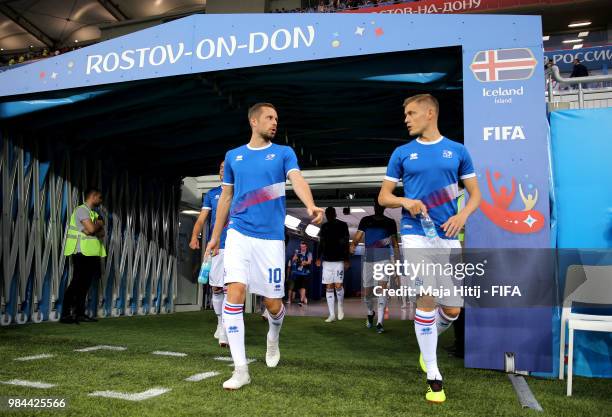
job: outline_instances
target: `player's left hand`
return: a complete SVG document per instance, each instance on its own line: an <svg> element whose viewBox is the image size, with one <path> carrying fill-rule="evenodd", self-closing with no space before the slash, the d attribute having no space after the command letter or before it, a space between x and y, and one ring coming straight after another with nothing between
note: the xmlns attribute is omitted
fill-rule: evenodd
<svg viewBox="0 0 612 417"><path fill-rule="evenodd" d="M317 225L321 223L323 218L324 213L323 209L316 206L312 206L314 207L308 208L307 209L308 214L313 218L312 223Z"/></svg>
<svg viewBox="0 0 612 417"><path fill-rule="evenodd" d="M456 237L464 226L467 219L467 217L461 214L457 214L449 218L441 227L445 232L446 237Z"/></svg>

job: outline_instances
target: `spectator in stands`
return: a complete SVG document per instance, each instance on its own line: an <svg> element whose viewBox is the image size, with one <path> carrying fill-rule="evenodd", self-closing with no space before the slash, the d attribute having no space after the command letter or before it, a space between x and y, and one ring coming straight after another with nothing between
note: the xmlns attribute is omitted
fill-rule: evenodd
<svg viewBox="0 0 612 417"><path fill-rule="evenodd" d="M573 62L573 69L570 78L576 78L585 77L589 75L587 68L582 64L578 58L575 58ZM578 88L578 84L573 84L572 87L574 89ZM588 88L588 84L583 84L583 88Z"/></svg>
<svg viewBox="0 0 612 417"><path fill-rule="evenodd" d="M555 90L556 91L558 87L557 82L553 77L553 63L550 59L545 62L545 79L547 90L549 86L549 82L552 86L553 90Z"/></svg>
<svg viewBox="0 0 612 417"><path fill-rule="evenodd" d="M570 76L571 78L580 77L585 77L589 75L588 70L580 61L577 57L573 62L573 68L572 72Z"/></svg>

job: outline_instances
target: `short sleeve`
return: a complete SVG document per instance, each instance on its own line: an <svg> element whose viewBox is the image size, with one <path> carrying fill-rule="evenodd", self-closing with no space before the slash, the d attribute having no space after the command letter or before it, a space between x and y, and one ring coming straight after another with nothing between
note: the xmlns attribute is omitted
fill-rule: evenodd
<svg viewBox="0 0 612 417"><path fill-rule="evenodd" d="M224 166L224 175L222 184L225 185L234 185L234 177L230 159L230 153L228 152L225 157Z"/></svg>
<svg viewBox="0 0 612 417"><path fill-rule="evenodd" d="M396 183L401 181L403 174L403 170L399 147L392 154L388 164L386 174L384 178L386 180L391 181Z"/></svg>
<svg viewBox="0 0 612 417"><path fill-rule="evenodd" d="M202 207L200 208L203 210L212 210L212 205L210 195L210 191L206 193L203 199Z"/></svg>
<svg viewBox="0 0 612 417"><path fill-rule="evenodd" d="M360 220L357 230L360 231L364 232L366 227L366 220L365 222L366 217L364 217Z"/></svg>
<svg viewBox="0 0 612 417"><path fill-rule="evenodd" d="M459 176L461 180L467 179L476 176L471 157L466 147L463 146L462 149L460 164L459 169Z"/></svg>
<svg viewBox="0 0 612 417"><path fill-rule="evenodd" d="M78 207L76 211L75 216L77 222L80 223L85 220L91 220L91 218L89 214L89 210L83 207Z"/></svg>
<svg viewBox="0 0 612 417"><path fill-rule="evenodd" d="M289 147L285 147L285 150L283 160L285 177L287 177L291 171L300 170L297 159L296 155L293 149Z"/></svg>
<svg viewBox="0 0 612 417"><path fill-rule="evenodd" d="M320 240L326 238L327 228L327 223L323 223L325 224L322 224L319 232L319 236Z"/></svg>

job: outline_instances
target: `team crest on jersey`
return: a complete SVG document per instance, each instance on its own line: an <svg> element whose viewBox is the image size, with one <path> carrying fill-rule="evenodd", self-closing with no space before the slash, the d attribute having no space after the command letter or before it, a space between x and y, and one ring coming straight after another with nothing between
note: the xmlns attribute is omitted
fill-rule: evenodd
<svg viewBox="0 0 612 417"><path fill-rule="evenodd" d="M243 155L237 155L235 161L242 161L243 159Z"/></svg>
<svg viewBox="0 0 612 417"><path fill-rule="evenodd" d="M410 156L410 160L414 160L418 159L418 153L411 153Z"/></svg>
<svg viewBox="0 0 612 417"><path fill-rule="evenodd" d="M274 159L276 155L272 153L273 154L267 154L265 158L265 160L272 160Z"/></svg>
<svg viewBox="0 0 612 417"><path fill-rule="evenodd" d="M452 151L446 150L444 150L442 156L445 158L450 158L448 159L452 158L453 155Z"/></svg>

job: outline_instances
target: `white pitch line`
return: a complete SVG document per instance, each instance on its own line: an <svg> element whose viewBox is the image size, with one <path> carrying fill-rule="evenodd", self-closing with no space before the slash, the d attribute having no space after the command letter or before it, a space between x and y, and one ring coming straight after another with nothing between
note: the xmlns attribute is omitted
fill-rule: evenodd
<svg viewBox="0 0 612 417"><path fill-rule="evenodd" d="M14 380L6 381L0 381L0 383L8 385L13 385L44 389L49 388L55 387L57 385L55 384L51 384L42 382L34 381L21 380L17 379L12 379Z"/></svg>
<svg viewBox="0 0 612 417"><path fill-rule="evenodd" d="M201 373L193 375L185 379L185 381L194 382L202 381L202 380L216 376L220 374L219 372L204 372L206 373Z"/></svg>
<svg viewBox="0 0 612 417"><path fill-rule="evenodd" d="M108 398L121 399L129 401L141 401L155 397L171 391L171 389L165 388L154 388L147 390L140 393L126 393L115 391L97 391L89 394L89 396L103 397Z"/></svg>
<svg viewBox="0 0 612 417"><path fill-rule="evenodd" d="M117 346L101 345L96 345L98 346L93 346L85 348L79 349L75 349L76 352L88 352L100 350L122 351L123 351L127 349L126 347Z"/></svg>
<svg viewBox="0 0 612 417"><path fill-rule="evenodd" d="M16 358L13 360L18 361L28 361L33 360L50 358L56 356L52 354L40 354L38 355L31 356Z"/></svg>
<svg viewBox="0 0 612 417"><path fill-rule="evenodd" d="M219 356L212 359L219 361L232 362L233 360L231 357ZM256 361L256 359L247 359L247 364L249 364ZM227 366L234 366L233 363L229 365Z"/></svg>
<svg viewBox="0 0 612 417"><path fill-rule="evenodd" d="M155 351L151 353L155 355L169 356L178 357L185 357L188 355L185 353L176 352L166 351Z"/></svg>
<svg viewBox="0 0 612 417"><path fill-rule="evenodd" d="M256 359L247 359L247 365L256 361ZM229 366L233 367L234 365L234 363L232 363L227 366Z"/></svg>

